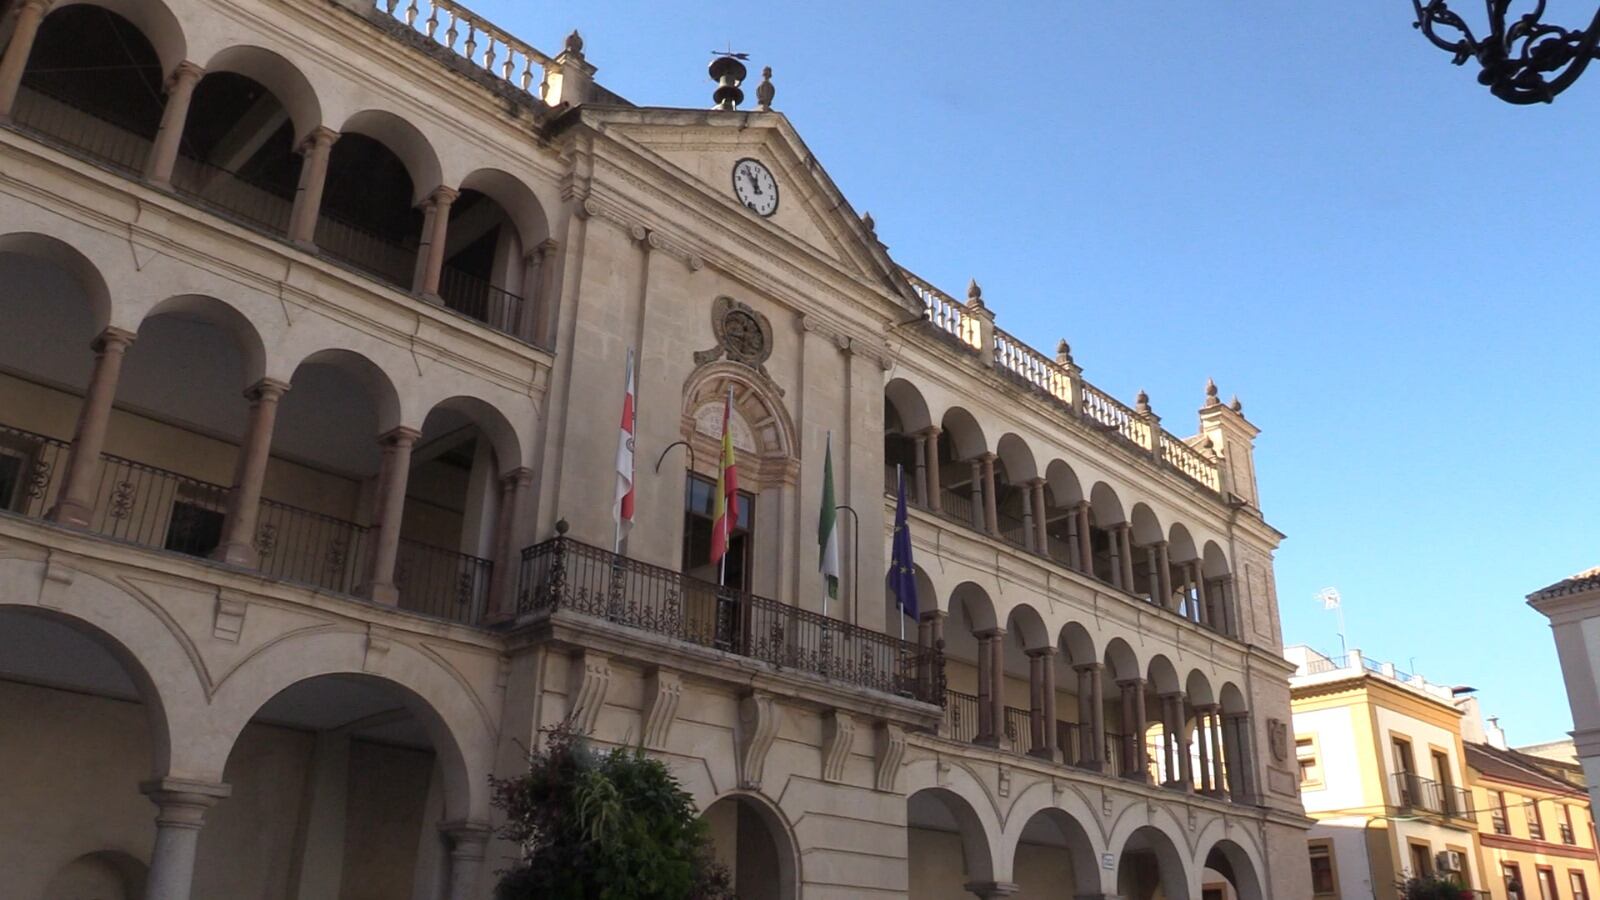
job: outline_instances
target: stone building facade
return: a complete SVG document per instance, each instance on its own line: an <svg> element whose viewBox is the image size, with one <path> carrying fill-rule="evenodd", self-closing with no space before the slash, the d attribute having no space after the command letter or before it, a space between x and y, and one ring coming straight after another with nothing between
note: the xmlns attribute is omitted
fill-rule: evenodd
<svg viewBox="0 0 1600 900"><path fill-rule="evenodd" d="M488 777L515 773L545 726L569 720L602 744L638 744L667 762L695 797L745 898L965 897L1296 898L1308 883L1271 563L1280 535L1262 520L1251 455L1255 426L1210 388L1193 437L1167 432L1145 398L1128 407L1085 382L1065 346L1046 357L1000 330L975 284L960 302L909 273L837 189L762 86L755 108L694 110L637 106L602 88L575 32L552 57L447 0L8 0L0 19L0 724L0 883L16 898L485 898L513 849L494 839ZM743 511L723 587L706 564L707 501L723 400L731 396ZM626 352L638 350L637 523L614 554L614 465ZM839 598L824 616L815 549L823 449L831 442L846 561ZM909 621L885 587L896 471L907 473L921 615Z"/></svg>

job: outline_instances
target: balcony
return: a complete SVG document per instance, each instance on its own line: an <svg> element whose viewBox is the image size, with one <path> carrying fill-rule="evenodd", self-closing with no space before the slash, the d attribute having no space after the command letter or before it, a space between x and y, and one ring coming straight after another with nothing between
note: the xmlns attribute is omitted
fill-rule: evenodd
<svg viewBox="0 0 1600 900"><path fill-rule="evenodd" d="M916 644L743 591L696 579L666 568L651 565L562 536L524 549L518 578L517 607L518 615L547 615L568 612L761 662L777 670L797 671L855 687L932 704L945 700L943 655L939 649L925 651Z"/></svg>
<svg viewBox="0 0 1600 900"><path fill-rule="evenodd" d="M1571 846L1576 845L1575 833L1572 825L1564 823L1559 825L1561 843Z"/></svg>
<svg viewBox="0 0 1600 900"><path fill-rule="evenodd" d="M1391 776L1391 785L1399 808L1406 811L1436 815L1469 823L1475 822L1470 792L1456 786L1435 781L1402 771Z"/></svg>
<svg viewBox="0 0 1600 900"><path fill-rule="evenodd" d="M220 541L229 488L110 454L102 454L88 530L110 540L196 558L208 558ZM255 539L261 576L357 598L373 544L370 527L267 499L262 500ZM478 624L486 614L493 571L492 561L402 538L397 557L395 579L401 609L462 624ZM55 504L65 469L68 445L62 441L0 424L0 513L42 519Z"/></svg>

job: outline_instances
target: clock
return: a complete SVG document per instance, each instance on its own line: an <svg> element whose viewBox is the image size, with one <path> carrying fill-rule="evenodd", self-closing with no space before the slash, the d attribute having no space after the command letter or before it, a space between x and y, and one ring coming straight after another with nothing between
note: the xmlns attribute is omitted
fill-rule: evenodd
<svg viewBox="0 0 1600 900"><path fill-rule="evenodd" d="M745 158L735 162L732 174L734 193L740 203L760 216L769 217L777 210L779 199L778 187L774 177L764 164L755 159Z"/></svg>

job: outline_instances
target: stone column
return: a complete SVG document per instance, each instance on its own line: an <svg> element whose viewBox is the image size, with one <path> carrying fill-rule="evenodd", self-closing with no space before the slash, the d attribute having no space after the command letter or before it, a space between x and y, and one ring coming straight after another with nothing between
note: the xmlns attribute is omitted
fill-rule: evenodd
<svg viewBox="0 0 1600 900"><path fill-rule="evenodd" d="M1214 792L1219 796L1223 796L1227 788L1226 770L1224 761L1225 755L1223 736L1223 720L1219 705L1211 705L1210 730L1213 772L1212 779Z"/></svg>
<svg viewBox="0 0 1600 900"><path fill-rule="evenodd" d="M1042 552L1042 545L1036 539L1035 529L1037 520L1034 511L1031 484L1025 484L1022 508L1022 547L1031 552Z"/></svg>
<svg viewBox="0 0 1600 900"><path fill-rule="evenodd" d="M53 521L83 528L91 522L95 500L96 479L121 369L128 348L135 339L136 334L114 327L108 327L90 344L96 356L67 457L63 482L55 507L47 517Z"/></svg>
<svg viewBox="0 0 1600 900"><path fill-rule="evenodd" d="M231 788L224 784L186 781L175 779L162 779L141 784L140 789L157 806L156 833L143 896L148 900L190 900L198 840L206 811L218 801L229 796Z"/></svg>
<svg viewBox="0 0 1600 900"><path fill-rule="evenodd" d="M166 83L167 95L159 128L146 163L145 177L152 184L163 187L169 187L194 89L205 72L203 68L193 63L181 62Z"/></svg>
<svg viewBox="0 0 1600 900"><path fill-rule="evenodd" d="M1226 767L1230 776L1228 785L1231 798L1236 803L1248 802L1254 788L1249 712L1224 714L1224 740Z"/></svg>
<svg viewBox="0 0 1600 900"><path fill-rule="evenodd" d="M532 480L532 469L520 467L503 474L499 481L499 499L496 521L494 564L497 572L492 586L494 593L490 600L489 618L513 616L518 612L515 608L518 571L519 548L514 543L515 524L520 518L520 502Z"/></svg>
<svg viewBox="0 0 1600 900"><path fill-rule="evenodd" d="M1121 561L1123 569L1124 589L1131 594L1134 585L1132 555L1131 525L1125 522L1118 526L1117 535L1121 549Z"/></svg>
<svg viewBox="0 0 1600 900"><path fill-rule="evenodd" d="M214 559L244 567L255 567L260 560L255 541L264 480L269 459L276 414L282 397L290 388L290 384L270 378L265 378L244 393L250 401L250 414L244 438L238 452L232 489L229 494L221 541L212 555Z"/></svg>
<svg viewBox="0 0 1600 900"><path fill-rule="evenodd" d="M924 689L924 697L936 699L937 676L930 653L935 650L941 649L944 641L944 621L947 616L946 611L931 609L919 613L919 635L922 654L919 666L919 679Z"/></svg>
<svg viewBox="0 0 1600 900"><path fill-rule="evenodd" d="M1099 663L1086 663L1074 667L1078 675L1079 725L1080 753L1076 763L1083 767L1103 772L1105 767L1105 741L1103 679L1103 665Z"/></svg>
<svg viewBox="0 0 1600 900"><path fill-rule="evenodd" d="M1031 712L1034 734L1034 738L1030 754L1036 757L1054 761L1058 759L1057 750L1057 714L1055 660L1056 647L1045 647L1028 651L1030 666L1030 695L1033 700Z"/></svg>
<svg viewBox="0 0 1600 900"><path fill-rule="evenodd" d="M450 208L459 193L452 188L441 186L434 189L424 204L424 223L418 251L413 288L413 292L436 301L439 296L439 285L446 245Z"/></svg>
<svg viewBox="0 0 1600 900"><path fill-rule="evenodd" d="M1160 587L1159 555L1155 544L1143 546L1146 551L1146 566L1148 599L1154 605L1165 607L1167 601L1163 599Z"/></svg>
<svg viewBox="0 0 1600 900"><path fill-rule="evenodd" d="M1140 678L1118 681L1124 698L1125 718L1124 730L1128 732L1125 736L1126 756L1123 775L1149 781L1149 760L1145 729L1148 720L1145 699L1146 680Z"/></svg>
<svg viewBox="0 0 1600 900"><path fill-rule="evenodd" d="M1211 737L1210 724L1217 708L1215 704L1206 704L1195 707L1196 727L1196 741L1199 759L1200 790L1207 795L1214 793L1214 784L1212 759L1216 752L1215 745Z"/></svg>
<svg viewBox="0 0 1600 900"><path fill-rule="evenodd" d="M994 464L997 457L992 453L985 453L978 457L981 461L982 487L985 526L988 533L993 536L998 536L1000 532L998 520L995 469Z"/></svg>
<svg viewBox="0 0 1600 900"><path fill-rule="evenodd" d="M926 497L927 483L926 463L927 457L927 438L925 432L919 432L911 436L914 444L912 476L912 490L915 495L913 502L924 507L928 506Z"/></svg>
<svg viewBox="0 0 1600 900"><path fill-rule="evenodd" d="M997 731L994 726L997 717L993 711L997 708L1003 708L1003 700L997 698L995 691L996 680L992 671L997 657L993 646L998 643L1003 632L996 629L975 633L978 643L978 731L975 742L987 746L998 746L1004 728Z"/></svg>
<svg viewBox="0 0 1600 900"><path fill-rule="evenodd" d="M0 123L6 123L10 121L21 80L35 41L40 24L53 5L53 0L22 0L18 8L11 38L0 58Z"/></svg>
<svg viewBox="0 0 1600 900"><path fill-rule="evenodd" d="M987 532L989 525L984 524L984 461L978 456L974 456L968 462L973 470L973 481L969 495L973 504L973 527L978 528L979 532Z"/></svg>
<svg viewBox="0 0 1600 900"><path fill-rule="evenodd" d="M1166 608L1171 608L1174 589L1171 578L1170 551L1169 541L1159 541L1154 544L1158 577L1158 583L1152 586L1152 590L1158 591L1160 599L1158 604Z"/></svg>
<svg viewBox="0 0 1600 900"><path fill-rule="evenodd" d="M1082 501L1076 506L1078 550L1078 568L1082 573L1093 577L1092 535L1091 526L1091 505L1086 501Z"/></svg>
<svg viewBox="0 0 1600 900"><path fill-rule="evenodd" d="M1034 550L1042 555L1049 556L1048 535L1048 525L1046 517L1046 504L1045 493L1046 481L1042 478L1035 478L1029 482L1034 529L1033 536Z"/></svg>
<svg viewBox="0 0 1600 900"><path fill-rule="evenodd" d="M1125 523L1112 526L1109 532L1109 545L1113 587L1132 593L1132 574L1131 559L1125 560L1125 550L1123 537L1129 526Z"/></svg>
<svg viewBox="0 0 1600 900"><path fill-rule="evenodd" d="M448 900L474 900L481 895L477 890L477 883L480 877L488 840L493 833L489 825L467 823L454 823L440 828L449 839L451 846L450 852Z"/></svg>
<svg viewBox="0 0 1600 900"><path fill-rule="evenodd" d="M938 449L940 430L936 425L926 429L926 470L927 492L925 496L925 504L930 511L938 512L942 510L942 492L939 453Z"/></svg>
<svg viewBox="0 0 1600 900"><path fill-rule="evenodd" d="M372 541L370 573L362 593L373 600L390 605L398 605L399 596L395 581L395 570L412 448L421 433L416 430L401 425L381 438L383 457L377 493L378 503L376 522L369 534Z"/></svg>
<svg viewBox="0 0 1600 900"><path fill-rule="evenodd" d="M302 158L300 175L289 223L287 236L290 241L307 250L315 251L315 229L319 216L331 149L340 134L324 127L318 127L311 132L299 148Z"/></svg>
<svg viewBox="0 0 1600 900"><path fill-rule="evenodd" d="M1178 766L1176 772L1176 779L1185 791L1192 791L1194 781L1193 764L1188 727L1188 715L1189 711L1186 693L1180 691L1173 695L1173 723L1176 729L1174 740L1175 747L1178 754Z"/></svg>
<svg viewBox="0 0 1600 900"><path fill-rule="evenodd" d="M1203 565L1201 561L1197 560L1190 563L1191 571L1190 579L1193 583L1199 615L1200 624L1209 627L1215 627L1212 623L1211 596L1203 571Z"/></svg>

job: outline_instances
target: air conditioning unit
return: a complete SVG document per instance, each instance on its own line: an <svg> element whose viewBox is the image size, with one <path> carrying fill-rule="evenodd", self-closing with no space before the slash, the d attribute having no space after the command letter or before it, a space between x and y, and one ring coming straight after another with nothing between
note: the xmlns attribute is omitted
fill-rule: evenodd
<svg viewBox="0 0 1600 900"><path fill-rule="evenodd" d="M1460 851L1446 850L1437 854L1436 864L1439 869L1446 872L1463 872L1463 857Z"/></svg>

